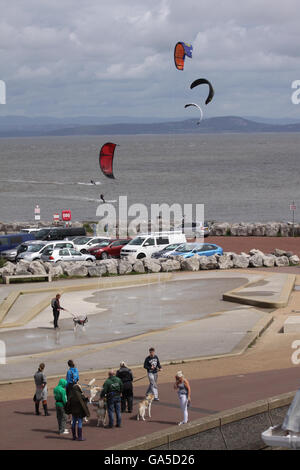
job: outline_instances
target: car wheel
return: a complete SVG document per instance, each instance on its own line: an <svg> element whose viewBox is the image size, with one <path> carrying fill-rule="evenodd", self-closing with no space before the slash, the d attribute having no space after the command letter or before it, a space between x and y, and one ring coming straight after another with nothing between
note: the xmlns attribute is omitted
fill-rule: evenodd
<svg viewBox="0 0 300 470"><path fill-rule="evenodd" d="M93 259L91 258L87 258L86 261L93 261Z"/></svg>
<svg viewBox="0 0 300 470"><path fill-rule="evenodd" d="M79 251L83 254L87 254L89 252L87 250L83 249Z"/></svg>
<svg viewBox="0 0 300 470"><path fill-rule="evenodd" d="M137 258L137 259L141 259L145 258L145 254L142 253L138 255Z"/></svg>
<svg viewBox="0 0 300 470"><path fill-rule="evenodd" d="M100 259L104 260L108 259L108 254L104 252L104 253L101 254Z"/></svg>

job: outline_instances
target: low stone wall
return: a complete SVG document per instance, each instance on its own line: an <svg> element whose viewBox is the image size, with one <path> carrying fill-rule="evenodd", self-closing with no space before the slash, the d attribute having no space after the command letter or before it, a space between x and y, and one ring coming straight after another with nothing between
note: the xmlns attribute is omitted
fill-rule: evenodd
<svg viewBox="0 0 300 470"><path fill-rule="evenodd" d="M294 224L294 226L290 223L271 222L265 223L229 223L225 222L223 223L215 223L211 225L210 231L210 235L215 236L245 236L250 237L250 236L283 237L296 236L300 236L300 224Z"/></svg>
<svg viewBox="0 0 300 470"><path fill-rule="evenodd" d="M271 254L266 254L253 248L249 253L245 253L237 254L232 252L224 253L223 255L203 256L194 255L193 257L184 259L180 256L173 256L169 258L160 258L158 259L146 258L138 260L132 258L124 259L113 259L82 262L63 262L53 263L37 261L29 262L22 260L17 263L12 263L8 261L0 270L0 277L16 275L41 275L50 274L53 278L62 276L75 277L100 277L108 275L121 275L139 273L152 273L182 271L191 271L224 269L266 267L298 265L300 261L298 256L290 252L277 249Z"/></svg>
<svg viewBox="0 0 300 470"><path fill-rule="evenodd" d="M258 450L266 447L261 438L261 433L271 426L274 426L282 423L289 406L296 392L292 392L285 394L273 397L219 413L193 421L179 428L174 426L165 430L145 436L115 447L108 450L170 450L174 451L195 450Z"/></svg>

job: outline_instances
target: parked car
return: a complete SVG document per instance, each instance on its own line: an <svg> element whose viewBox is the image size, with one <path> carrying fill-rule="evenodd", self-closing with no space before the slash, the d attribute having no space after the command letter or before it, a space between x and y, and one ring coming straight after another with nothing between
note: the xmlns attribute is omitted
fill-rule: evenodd
<svg viewBox="0 0 300 470"><path fill-rule="evenodd" d="M155 252L159 251L164 248L168 245L172 243L182 243L186 242L186 238L184 233L173 231L168 232L158 232L147 234L141 234L132 240L123 248L121 250L120 254L121 258L125 258L129 256L133 256L137 259L141 259L145 257L150 257Z"/></svg>
<svg viewBox="0 0 300 470"><path fill-rule="evenodd" d="M10 250L8 250L1 252L1 256L5 259L11 261L16 261L17 255L22 252L26 251L29 245L36 245L45 246L46 242L44 242L33 240L28 240L30 241L26 241L20 245Z"/></svg>
<svg viewBox="0 0 300 470"><path fill-rule="evenodd" d="M50 228L44 228L34 233L36 241L37 240L46 240L50 241L55 240L62 240L68 237L79 236L86 236L86 231L84 227L54 227Z"/></svg>
<svg viewBox="0 0 300 470"><path fill-rule="evenodd" d="M119 258L120 256L120 252L124 245L126 245L130 242L131 238L126 238L128 239L117 239L102 241L100 244L90 248L88 252L96 257L96 259Z"/></svg>
<svg viewBox="0 0 300 470"><path fill-rule="evenodd" d="M41 256L41 260L49 262L56 263L60 261L94 261L97 259L93 255L89 254L84 254L80 252L73 248L55 248L57 249L50 250L45 253Z"/></svg>
<svg viewBox="0 0 300 470"><path fill-rule="evenodd" d="M105 241L111 241L111 239L107 237L83 237L79 240L74 239L73 241L75 249L76 249L82 253L88 253L88 250L93 247Z"/></svg>
<svg viewBox="0 0 300 470"><path fill-rule="evenodd" d="M174 243L167 246L163 249L157 252L154 252L151 256L151 258L155 258L157 259L163 257L167 254L169 254L170 251L174 251L177 247L181 245L181 243Z"/></svg>
<svg viewBox="0 0 300 470"><path fill-rule="evenodd" d="M211 256L217 254L223 255L223 249L217 245L213 244L203 243L205 244L195 243L185 243L178 246L173 252L169 252L168 256L174 256L179 255L185 257L183 258L188 258L194 256L194 254L198 254L200 256Z"/></svg>
<svg viewBox="0 0 300 470"><path fill-rule="evenodd" d="M35 240L35 238L33 234L23 233L16 233L12 234L0 235L0 254L4 251L10 250L17 247L19 245L26 241Z"/></svg>
<svg viewBox="0 0 300 470"><path fill-rule="evenodd" d="M16 260L22 259L26 261L34 261L40 259L42 255L56 248L74 248L74 244L70 241L60 241L49 243L41 241L35 241L37 242L26 245L21 245L20 250L17 255Z"/></svg>

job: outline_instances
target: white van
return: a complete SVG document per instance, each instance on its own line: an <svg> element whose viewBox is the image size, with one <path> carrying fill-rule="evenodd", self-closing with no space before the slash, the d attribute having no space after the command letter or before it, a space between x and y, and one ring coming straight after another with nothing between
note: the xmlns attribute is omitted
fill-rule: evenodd
<svg viewBox="0 0 300 470"><path fill-rule="evenodd" d="M121 259L123 259L129 256L133 257L137 259L141 259L147 257L151 257L152 254L163 249L165 247L172 243L186 243L186 238L185 234L181 232L170 231L168 232L156 232L148 234L140 234L121 249L120 255Z"/></svg>

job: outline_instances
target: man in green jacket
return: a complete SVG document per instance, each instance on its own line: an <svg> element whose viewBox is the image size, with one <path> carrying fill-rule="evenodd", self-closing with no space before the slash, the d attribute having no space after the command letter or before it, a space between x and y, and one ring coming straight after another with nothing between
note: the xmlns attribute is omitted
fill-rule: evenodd
<svg viewBox="0 0 300 470"><path fill-rule="evenodd" d="M114 371L110 370L108 374L108 378L105 382L102 389L101 394L101 398L106 397L107 401L107 406L109 419L109 423L108 428L112 428L114 423L114 410L116 414L116 418L117 422L116 427L121 427L121 411L120 407L121 401L121 395L123 388L123 384L120 378L116 377Z"/></svg>
<svg viewBox="0 0 300 470"><path fill-rule="evenodd" d="M65 412L65 406L67 402L67 398L66 391L67 381L64 379L60 379L58 384L54 389L54 396L56 404L56 412L59 430L59 435L65 434L69 434L69 432L66 428L67 416Z"/></svg>

